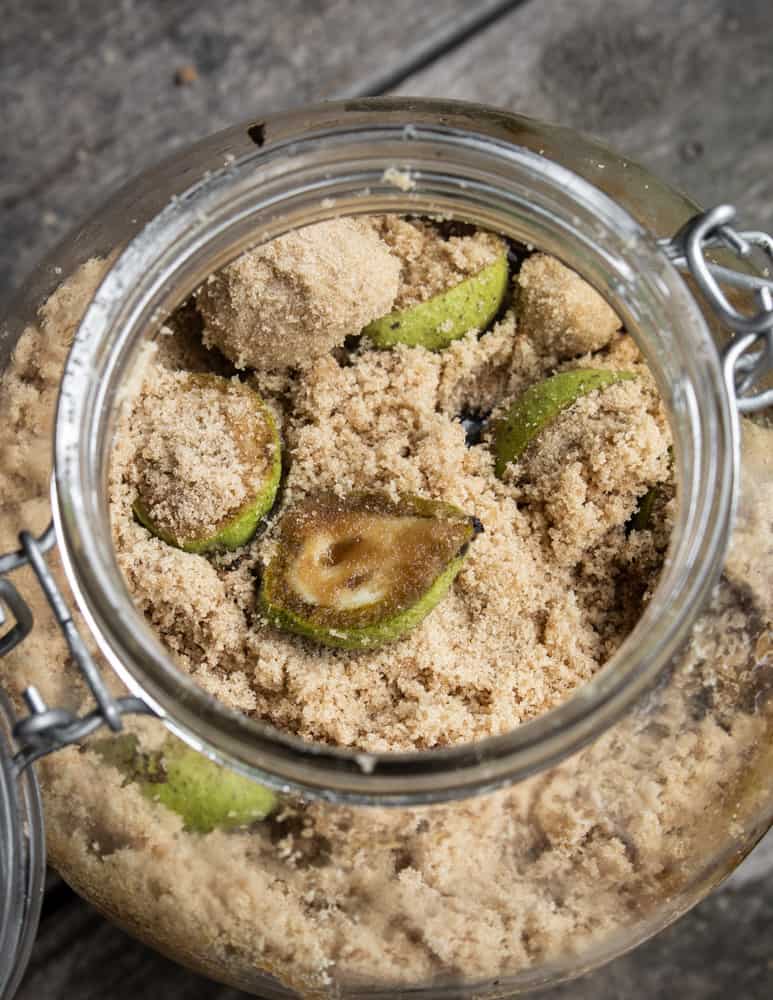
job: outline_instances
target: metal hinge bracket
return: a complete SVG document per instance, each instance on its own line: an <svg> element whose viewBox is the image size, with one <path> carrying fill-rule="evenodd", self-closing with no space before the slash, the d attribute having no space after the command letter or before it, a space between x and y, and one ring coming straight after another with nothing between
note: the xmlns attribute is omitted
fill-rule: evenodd
<svg viewBox="0 0 773 1000"><path fill-rule="evenodd" d="M94 709L80 717L63 708L49 708L35 686L28 686L22 694L30 714L15 723L13 734L18 748L13 758L16 771L20 773L37 759L71 744L78 743L104 724L116 733L122 729L122 716L128 714L155 714L141 699L134 697L114 698L110 693L93 658L78 631L68 606L45 559L45 554L56 544L54 527L52 523L39 538L26 531L19 533L20 549L0 555L0 626L6 621L6 610L10 612L16 624L0 636L0 657L22 643L33 627L33 615L29 606L6 574L28 564L34 573L63 634L71 655L93 695L96 705Z"/></svg>

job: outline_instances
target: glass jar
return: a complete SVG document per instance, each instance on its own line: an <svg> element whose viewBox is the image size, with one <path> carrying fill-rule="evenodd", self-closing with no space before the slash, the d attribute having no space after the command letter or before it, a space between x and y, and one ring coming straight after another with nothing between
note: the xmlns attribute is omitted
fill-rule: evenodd
<svg viewBox="0 0 773 1000"><path fill-rule="evenodd" d="M4 694L0 690L0 998L12 998L25 971L37 930L45 881L45 860L44 831L39 789L33 770L26 770L22 777L17 776L9 751L15 719L11 706Z"/></svg>
<svg viewBox="0 0 773 1000"><path fill-rule="evenodd" d="M19 517L3 530L1 552L21 528L40 535L47 523L48 450L54 441L53 513L58 549L48 560L77 601L80 622L105 677L96 715L79 729L74 715L91 707L90 694L72 660L89 670L93 659L70 635L69 655L60 631L67 613L50 614L27 565L15 580L36 613L36 629L0 663L0 680L17 700L25 684L36 685L27 703L40 722L52 704L69 713L42 740L39 727L16 761L35 759L46 805L49 855L67 882L122 926L186 965L258 995L397 993L507 996L583 972L640 943L684 912L739 863L773 821L770 498L773 481L769 412L739 421L732 379L721 357L721 330L712 325L656 238L672 236L697 208L641 168L572 131L476 105L396 99L341 102L270 118L212 136L133 182L43 263L23 292L0 344L6 362L19 336L15 367L43 410L4 457L20 475L9 506ZM583 275L612 303L647 358L670 415L678 482L678 515L659 586L630 636L603 669L559 707L503 736L440 750L395 754L364 753L301 741L228 709L178 670L130 598L113 551L104 486L115 420L145 342L206 276L257 242L334 215L384 211L457 216L553 253ZM95 729L101 712L152 711L125 719L141 746L155 747L167 729L207 756L277 791L279 811L245 830L186 833L158 803L143 798L107 759L80 746L42 754ZM45 344L47 364L24 375ZM34 538L26 538L26 562L36 561ZM52 408L64 363L55 426Z"/></svg>

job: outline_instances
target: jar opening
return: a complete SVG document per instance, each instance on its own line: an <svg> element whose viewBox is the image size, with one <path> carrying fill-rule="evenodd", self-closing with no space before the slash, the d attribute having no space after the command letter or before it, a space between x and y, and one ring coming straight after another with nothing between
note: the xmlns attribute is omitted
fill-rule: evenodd
<svg viewBox="0 0 773 1000"><path fill-rule="evenodd" d="M385 804L432 802L480 791L527 776L573 752L611 725L657 677L678 649L718 575L724 555L732 509L736 429L713 340L687 287L651 237L618 205L580 177L529 150L455 127L383 126L321 131L303 140L266 145L197 184L167 207L130 243L108 273L78 330L63 378L56 426L53 507L66 573L82 611L106 658L132 691L153 706L176 734L213 757L280 789L298 788L308 795ZM603 669L560 706L504 735L452 748L400 754L369 754L305 742L239 715L209 696L178 669L133 604L113 553L104 486L116 409L144 339L209 275L248 248L291 229L337 216L385 211L454 217L534 245L564 260L602 293L637 340L653 372L669 414L679 477L679 512L660 584L632 633ZM400 187L395 187L390 167L399 170Z"/></svg>

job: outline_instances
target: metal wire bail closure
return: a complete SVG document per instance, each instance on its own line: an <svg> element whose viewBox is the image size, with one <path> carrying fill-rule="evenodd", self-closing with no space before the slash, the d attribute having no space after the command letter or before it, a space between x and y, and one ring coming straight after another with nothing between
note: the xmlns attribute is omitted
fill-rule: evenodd
<svg viewBox="0 0 773 1000"><path fill-rule="evenodd" d="M691 274L702 294L723 325L736 334L723 349L722 355L726 384L740 413L756 412L773 404L773 389L751 393L752 386L773 369L773 281L717 265L706 258L705 251L723 247L735 252L741 260L749 258L754 247L762 248L769 262L773 263L773 237L760 231L736 231L730 224L736 216L736 209L729 205L720 205L709 211L694 216L670 239L659 241L666 254L677 267ZM719 281L732 286L755 292L759 310L749 317L735 308L720 287Z"/></svg>
<svg viewBox="0 0 773 1000"><path fill-rule="evenodd" d="M16 624L0 636L0 656L7 654L24 640L33 627L33 612L13 583L3 576L25 565L31 567L60 627L72 656L94 697L97 706L85 715L78 716L66 709L49 707L34 686L28 686L22 694L30 714L15 723L13 733L18 749L13 759L17 775L39 758L71 744L79 742L104 724L116 733L122 729L122 714L152 714L151 710L141 699L133 697L115 698L111 695L92 656L78 631L68 606L43 555L56 544L55 527L51 524L38 539L26 530L19 533L20 549L0 556L0 626L6 621L5 609L9 610Z"/></svg>

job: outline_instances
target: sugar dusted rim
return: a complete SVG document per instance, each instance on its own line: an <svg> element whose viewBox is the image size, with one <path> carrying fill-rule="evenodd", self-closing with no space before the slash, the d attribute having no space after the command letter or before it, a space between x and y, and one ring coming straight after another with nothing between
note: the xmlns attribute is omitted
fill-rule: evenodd
<svg viewBox="0 0 773 1000"><path fill-rule="evenodd" d="M445 124L434 102L414 102L400 124L375 101L365 113L359 101L357 123L346 123L347 105L326 105L308 114L315 127L248 152L177 197L127 245L106 275L77 332L63 377L55 431L54 516L66 573L81 610L107 660L132 692L150 704L177 735L209 756L278 789L336 800L386 804L415 804L452 799L527 777L577 750L617 721L677 654L721 569L729 536L737 461L737 420L725 394L717 351L697 304L652 237L624 209L578 175L528 149L476 131L476 107L452 105L467 127ZM116 399L146 335L209 274L248 247L289 229L343 214L384 211L451 214L552 251L578 270L610 300L643 347L669 411L680 478L680 505L670 549L658 588L638 624L611 660L562 705L506 734L471 744L419 752L373 754L306 742L228 709L179 671L133 603L115 559L104 490ZM386 170L396 164L410 179L410 190L395 189Z"/></svg>

